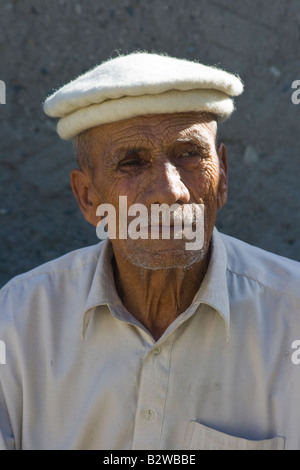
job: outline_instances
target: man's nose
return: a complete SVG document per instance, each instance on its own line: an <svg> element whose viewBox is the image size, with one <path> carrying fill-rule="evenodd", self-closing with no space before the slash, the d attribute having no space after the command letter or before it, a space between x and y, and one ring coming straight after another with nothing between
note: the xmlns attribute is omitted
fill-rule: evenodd
<svg viewBox="0 0 300 470"><path fill-rule="evenodd" d="M181 179L179 171L170 161L158 164L153 168L151 170L151 176L146 193L146 199L145 203L148 205L153 204L166 204L171 205L175 203L187 203L190 199L190 195L189 191Z"/></svg>

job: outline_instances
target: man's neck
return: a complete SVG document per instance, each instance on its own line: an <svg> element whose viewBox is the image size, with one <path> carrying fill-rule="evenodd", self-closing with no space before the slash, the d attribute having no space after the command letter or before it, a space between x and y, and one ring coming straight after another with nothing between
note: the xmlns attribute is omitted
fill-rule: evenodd
<svg viewBox="0 0 300 470"><path fill-rule="evenodd" d="M199 262L194 264L188 268L164 269L151 270L135 266L120 255L115 256L114 261L114 275L117 292L126 309L147 328L156 341L159 338L173 321L190 306L198 290L205 275L208 266L210 255L210 249L205 258Z"/></svg>

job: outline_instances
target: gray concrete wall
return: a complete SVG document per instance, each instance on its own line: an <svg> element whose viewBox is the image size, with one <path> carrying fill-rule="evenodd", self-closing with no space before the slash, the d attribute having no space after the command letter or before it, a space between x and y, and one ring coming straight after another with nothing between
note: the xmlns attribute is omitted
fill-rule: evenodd
<svg viewBox="0 0 300 470"><path fill-rule="evenodd" d="M300 0L75 0L0 0L0 79L6 83L6 104L0 105L0 285L17 274L76 248L98 242L94 229L85 222L77 207L69 185L69 171L74 165L71 144L60 141L55 132L55 124L43 115L41 103L51 91L98 63L117 54L141 49L152 50L220 66L241 76L245 83L245 93L237 101L237 112L220 129L220 137L227 145L230 164L230 190L228 203L219 215L218 226L220 230L278 254L300 260L299 224L300 202L299 193L300 107L292 103L292 82L300 79Z"/></svg>

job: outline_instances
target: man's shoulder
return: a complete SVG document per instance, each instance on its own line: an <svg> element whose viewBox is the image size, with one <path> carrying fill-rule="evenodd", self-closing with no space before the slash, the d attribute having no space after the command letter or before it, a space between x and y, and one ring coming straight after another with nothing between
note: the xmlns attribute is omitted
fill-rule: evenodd
<svg viewBox="0 0 300 470"><path fill-rule="evenodd" d="M294 260L276 254L252 245L233 237L224 234L220 234L225 245L228 257L227 262L227 270L234 275L244 277L257 283L264 287L275 291L279 293L290 295L300 300L300 263Z"/></svg>
<svg viewBox="0 0 300 470"><path fill-rule="evenodd" d="M27 286L40 284L46 281L54 278L59 279L70 276L74 273L75 275L80 273L80 271L89 269L94 271L100 255L104 242L100 242L100 243L75 250L65 254L57 258L42 264L37 267L16 276L9 281L1 288L0 292L26 285Z"/></svg>

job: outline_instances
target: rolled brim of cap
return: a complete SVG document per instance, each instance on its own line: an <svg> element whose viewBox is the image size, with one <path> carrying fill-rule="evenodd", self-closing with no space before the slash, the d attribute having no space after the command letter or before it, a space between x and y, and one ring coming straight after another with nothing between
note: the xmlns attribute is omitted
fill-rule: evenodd
<svg viewBox="0 0 300 470"><path fill-rule="evenodd" d="M221 92L209 90L201 90L181 91L173 90L157 95L146 95L135 97L124 97L117 100L112 100L82 108L60 119L57 125L57 132L62 139L70 140L83 131L98 125L120 121L141 115L188 112L208 112L214 114L219 122L228 118L234 109L234 105L233 100Z"/></svg>
<svg viewBox="0 0 300 470"><path fill-rule="evenodd" d="M225 121L235 109L232 97L241 94L243 90L243 84L238 77L222 70L189 61L156 54L140 53L135 53L108 61L87 72L57 91L44 102L44 110L49 116L60 118L57 125L57 132L62 139L71 140L83 131L99 125L123 120L142 115L188 112L208 112L213 114L217 121Z"/></svg>

